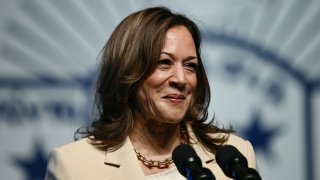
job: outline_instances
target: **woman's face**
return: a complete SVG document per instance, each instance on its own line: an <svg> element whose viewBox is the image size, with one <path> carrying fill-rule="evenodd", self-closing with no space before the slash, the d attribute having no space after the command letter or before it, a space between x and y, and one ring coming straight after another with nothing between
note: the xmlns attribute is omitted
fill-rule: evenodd
<svg viewBox="0 0 320 180"><path fill-rule="evenodd" d="M167 31L165 38L164 46L161 52L157 66L155 70L144 82L138 93L138 104L142 117L155 119L160 122L169 123L179 123L184 117L192 100L194 91L195 91L197 84L197 80L196 71L198 66L198 62L195 45L192 36L185 26L175 26Z"/></svg>

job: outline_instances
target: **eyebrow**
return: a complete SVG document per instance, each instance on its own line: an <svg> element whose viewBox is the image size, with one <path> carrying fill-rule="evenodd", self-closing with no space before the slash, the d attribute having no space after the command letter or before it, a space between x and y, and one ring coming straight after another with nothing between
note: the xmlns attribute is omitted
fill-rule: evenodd
<svg viewBox="0 0 320 180"><path fill-rule="evenodd" d="M159 53L161 54L165 54L169 56L174 59L176 59L176 56L174 54L167 52L162 51L162 52ZM188 56L188 57L183 60L186 60L199 59L196 57L198 56Z"/></svg>

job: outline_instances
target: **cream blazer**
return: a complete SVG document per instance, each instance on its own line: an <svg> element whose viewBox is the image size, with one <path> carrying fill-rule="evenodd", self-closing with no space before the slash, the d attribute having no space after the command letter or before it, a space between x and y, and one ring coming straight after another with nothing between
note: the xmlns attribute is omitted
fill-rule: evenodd
<svg viewBox="0 0 320 180"><path fill-rule="evenodd" d="M45 180L142 180L146 179L135 153L129 137L127 137L123 145L117 150L113 152L108 152L102 151L90 144L90 140L87 138L71 143L55 149L52 152L49 159ZM217 180L228 180L229 178L225 176L215 160L215 155L207 151L198 143L191 144L202 161L204 167L209 168L213 173ZM257 169L255 155L252 145L248 142L234 135L230 135L229 139L226 143L234 146L247 158L249 167Z"/></svg>

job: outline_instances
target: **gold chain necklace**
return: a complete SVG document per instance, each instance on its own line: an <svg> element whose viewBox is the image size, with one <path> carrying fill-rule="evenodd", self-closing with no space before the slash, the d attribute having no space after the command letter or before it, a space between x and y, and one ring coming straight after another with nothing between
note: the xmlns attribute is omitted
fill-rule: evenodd
<svg viewBox="0 0 320 180"><path fill-rule="evenodd" d="M169 157L164 159L165 160L154 160L148 159L142 155L140 154L142 153L137 152L137 151L134 147L135 154L136 152L137 157L142 163L148 167L156 167L160 169L166 168L170 166L169 165L173 163L172 156Z"/></svg>
<svg viewBox="0 0 320 180"><path fill-rule="evenodd" d="M173 163L173 161L172 156L168 156L170 157L163 159L165 160L154 160L148 159L142 155L134 148L133 148L135 152L138 159L146 166L150 168L155 167L161 169L169 167L169 165ZM186 139L184 131L180 129L180 144L186 144L185 138Z"/></svg>

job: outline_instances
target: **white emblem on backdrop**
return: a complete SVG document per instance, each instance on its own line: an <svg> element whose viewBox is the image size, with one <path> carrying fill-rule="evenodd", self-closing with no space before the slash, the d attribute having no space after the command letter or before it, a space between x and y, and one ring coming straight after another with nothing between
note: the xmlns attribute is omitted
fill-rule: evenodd
<svg viewBox="0 0 320 180"><path fill-rule="evenodd" d="M216 117L225 124L229 122L234 125L240 136L248 139L253 144L258 156L258 162L262 177L268 177L268 179L286 179L289 175L298 179L312 179L313 161L312 153L311 114L311 101L312 91L319 85L319 81L311 82L307 82L306 75L292 68L290 64L280 56L271 51L249 42L240 38L229 35L222 32L208 31L203 35L206 43L205 50L206 57L208 61L207 68L211 80L213 95L213 107ZM293 165L288 168L288 163ZM289 147L291 147L287 150L283 150Z"/></svg>

